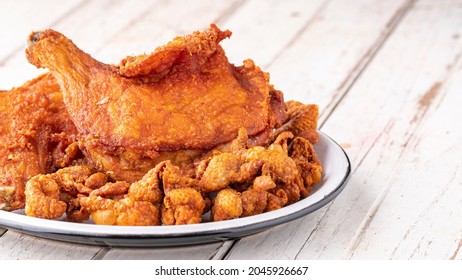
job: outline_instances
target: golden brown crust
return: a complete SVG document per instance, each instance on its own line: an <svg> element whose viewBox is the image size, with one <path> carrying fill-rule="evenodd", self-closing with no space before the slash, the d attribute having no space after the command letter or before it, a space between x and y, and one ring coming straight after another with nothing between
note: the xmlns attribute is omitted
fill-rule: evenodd
<svg viewBox="0 0 462 280"><path fill-rule="evenodd" d="M139 150L172 151L182 149L211 149L217 145L234 139L239 128L244 126L250 136L255 135L269 128L269 91L268 74L263 72L248 59L241 68L230 65L218 42L229 35L215 27L203 32L178 38L148 56L125 59L119 71L96 61L80 50L68 39L56 31L47 30L36 35L29 45L27 53L30 62L39 67L48 67L57 78L64 91L65 101L72 118L82 134L91 135L103 145L118 147L129 147ZM151 69L155 73L169 71L165 76L155 82L146 82L146 76L151 74ZM166 57L170 55L175 57L166 65L163 61L168 59L161 59L160 65L148 63L159 56ZM177 49L183 49L179 55Z"/></svg>
<svg viewBox="0 0 462 280"><path fill-rule="evenodd" d="M288 117L286 122L280 127L276 130L273 136L274 137L285 131L289 131L293 133L296 137L298 136L309 140L313 144L317 143L319 139L317 131L318 111L318 106L315 104L303 104L300 102L291 100L286 102L287 114Z"/></svg>
<svg viewBox="0 0 462 280"><path fill-rule="evenodd" d="M25 183L34 175L52 172L58 168L69 164L80 156L67 149L72 143L77 132L64 106L62 94L56 80L49 73L40 76L26 83L20 87L0 92L0 185L15 187L14 195L0 197L0 204L4 210L12 210L24 208L24 193Z"/></svg>

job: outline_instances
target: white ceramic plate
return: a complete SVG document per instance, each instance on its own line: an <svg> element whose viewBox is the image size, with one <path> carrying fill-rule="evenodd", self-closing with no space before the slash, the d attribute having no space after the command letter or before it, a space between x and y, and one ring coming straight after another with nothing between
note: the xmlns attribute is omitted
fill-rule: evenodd
<svg viewBox="0 0 462 280"><path fill-rule="evenodd" d="M312 192L308 197L293 204L274 211L253 216L226 221L189 225L137 227L133 226L109 226L90 224L73 223L62 221L40 219L26 216L21 212L12 212L0 211L0 225L5 227L32 235L51 239L88 244L111 246L149 247L170 246L175 246L193 244L206 243L237 238L265 230L271 227L288 222L306 215L321 208L333 199L343 190L349 177L351 167L347 155L339 145L326 135L320 132L320 141L314 146L323 165L323 172L322 182L313 186Z"/></svg>

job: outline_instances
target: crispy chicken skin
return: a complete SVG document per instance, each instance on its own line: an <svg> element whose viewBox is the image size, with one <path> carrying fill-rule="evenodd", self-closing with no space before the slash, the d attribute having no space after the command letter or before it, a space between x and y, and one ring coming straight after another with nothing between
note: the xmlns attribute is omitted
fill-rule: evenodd
<svg viewBox="0 0 462 280"><path fill-rule="evenodd" d="M80 165L59 169L57 172L48 174L40 174L31 178L27 183L25 190L26 202L25 211L26 215L36 217L48 219L55 219L61 217L66 211L68 218L76 218L75 212L81 212L75 200L79 194L88 194L93 190L86 183L87 179L92 177L93 171L91 167L87 166L81 166ZM95 186L94 180L90 180L92 187L99 187L104 184L104 180ZM89 214L83 216L88 218ZM73 207L68 208L68 204Z"/></svg>
<svg viewBox="0 0 462 280"><path fill-rule="evenodd" d="M212 220L215 221L221 221L240 217L242 213L242 205L241 194L235 190L230 188L226 188L218 192L213 202L213 205L211 210Z"/></svg>
<svg viewBox="0 0 462 280"><path fill-rule="evenodd" d="M119 66L103 64L81 50L70 40L58 32L51 30L32 33L29 38L26 52L28 60L37 67L49 68L62 88L67 109L82 136L81 147L99 169L115 171L116 178L131 181L136 180L162 160L170 160L179 165L189 163L202 151L208 151L219 145L232 141L236 136L239 128L244 128L256 144L268 144L273 129L281 125L286 117L282 94L269 84L269 75L261 70L251 60L247 60L239 67L230 64L219 42L231 35L231 31L222 31L212 24L209 30L176 38L148 55L130 56L122 60Z"/></svg>
<svg viewBox="0 0 462 280"><path fill-rule="evenodd" d="M159 173L161 168L160 166L151 170L143 176L143 178L131 184L123 181L112 183L108 183L99 188L94 190L87 196L81 196L79 202L84 209L91 213L91 216L96 224L113 225L131 225L138 226L159 225L161 221L160 207L163 195L160 189Z"/></svg>
<svg viewBox="0 0 462 280"><path fill-rule="evenodd" d="M64 106L62 94L58 85L51 74L45 74L9 91L0 91L0 209L11 210L23 208L25 200L24 190L27 180L38 174L53 172L59 168L69 165L79 154L78 147L71 142L77 132Z"/></svg>

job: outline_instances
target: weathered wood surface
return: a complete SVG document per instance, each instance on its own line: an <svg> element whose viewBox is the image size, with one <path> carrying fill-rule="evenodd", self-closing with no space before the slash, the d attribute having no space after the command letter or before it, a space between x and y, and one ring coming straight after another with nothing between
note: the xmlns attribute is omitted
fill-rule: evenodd
<svg viewBox="0 0 462 280"><path fill-rule="evenodd" d="M303 218L239 240L172 248L107 248L52 241L26 235L0 228L0 259L334 259L462 259L462 168L462 130L460 126L462 98L462 1L401 0L385 1L373 0L251 1L192 1L168 0L147 1L81 0L65 1L57 5L57 1L6 1L0 2L0 90L17 86L43 72L28 64L24 56L23 42L31 30L53 28L65 34L94 57L109 63L116 63L127 55L151 51L175 36L206 28L211 22L233 31L233 36L222 44L231 61L238 65L246 58L251 58L266 71L270 72L272 83L284 92L287 99L319 104L321 113L320 128L342 145L350 156L353 168L352 176L346 188L334 201L318 211Z"/></svg>

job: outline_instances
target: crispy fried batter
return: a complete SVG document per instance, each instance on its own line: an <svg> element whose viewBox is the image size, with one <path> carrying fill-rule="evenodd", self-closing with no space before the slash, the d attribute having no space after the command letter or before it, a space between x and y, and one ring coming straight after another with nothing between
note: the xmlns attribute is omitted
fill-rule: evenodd
<svg viewBox="0 0 462 280"><path fill-rule="evenodd" d="M323 170L322 165L316 153L312 144L307 140L298 136L291 144L289 154L296 164L303 183L299 183L300 191L302 197L306 197L309 193L312 185L320 182Z"/></svg>
<svg viewBox="0 0 462 280"><path fill-rule="evenodd" d="M72 150L72 140L76 133L76 129L65 109L60 89L55 80L50 74L45 74L37 78L9 91L0 91L0 209L7 210L23 209L25 200L24 191L26 182L35 175L52 172L59 168L69 165L79 156L78 151ZM13 188L15 193L10 193Z"/></svg>
<svg viewBox="0 0 462 280"><path fill-rule="evenodd" d="M241 196L241 194L235 190L230 188L226 188L218 192L213 202L213 205L211 210L212 220L215 221L220 221L232 219L237 218L241 216L243 211Z"/></svg>
<svg viewBox="0 0 462 280"><path fill-rule="evenodd" d="M173 189L166 193L163 203L162 210L162 220L163 224L168 225L195 224L201 222L201 217L204 213L206 203L200 192L192 188L180 188L178 189Z"/></svg>
<svg viewBox="0 0 462 280"><path fill-rule="evenodd" d="M60 188L58 184L52 179L52 175L48 174L46 175L37 175L27 182L25 191L26 201L25 211L26 215L36 217L48 219L55 219L61 217L65 212L67 207L65 202L59 200Z"/></svg>
<svg viewBox="0 0 462 280"><path fill-rule="evenodd" d="M200 223L205 212L211 209L211 217L214 222L258 214L278 209L306 197L312 184L319 181L322 173L322 167L310 142L303 138L298 137L288 143L292 136L290 132L281 133L274 143L266 148L260 146L247 148L244 140L246 136L242 132L232 145L233 152L225 152L215 151L196 165L196 172L192 175L167 161L159 163L140 180L131 184L123 181L109 182L107 176L99 172L95 173L89 166L75 166L61 169L56 173L37 176L28 182L26 190L27 199L26 211L28 215L51 219L59 217L66 211L69 220L80 221L87 219L90 214L96 224L117 225L172 225ZM207 197L216 193L212 201Z"/></svg>
<svg viewBox="0 0 462 280"><path fill-rule="evenodd" d="M68 219L74 221L80 221L88 219L88 213L81 208L80 204L77 200L77 196L83 194L87 195L93 190L86 186L86 180L92 177L93 169L88 166L74 166L63 168L52 174L40 175L35 176L27 182L25 190L25 211L27 215L47 219L55 219L62 216L66 212ZM91 187L100 187L95 185L94 179Z"/></svg>
<svg viewBox="0 0 462 280"><path fill-rule="evenodd" d="M285 131L289 131L293 133L294 136L304 138L314 144L318 142L319 138L317 131L318 110L318 106L314 104L303 104L297 101L287 101L286 103L288 119L282 126L277 129L273 135L273 139L281 133Z"/></svg>

